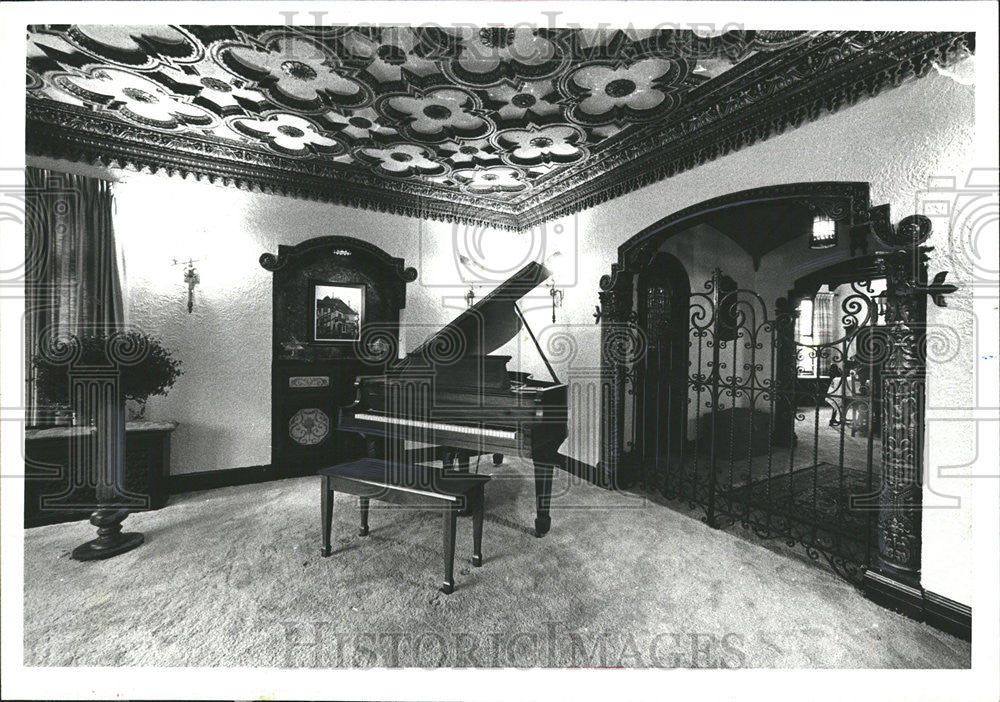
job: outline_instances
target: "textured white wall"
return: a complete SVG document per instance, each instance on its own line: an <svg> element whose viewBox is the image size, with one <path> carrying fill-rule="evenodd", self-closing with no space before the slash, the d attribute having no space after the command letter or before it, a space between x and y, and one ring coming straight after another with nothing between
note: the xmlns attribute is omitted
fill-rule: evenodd
<svg viewBox="0 0 1000 702"><path fill-rule="evenodd" d="M543 260L559 250L565 269L558 278L567 292L555 326L550 323L549 299L544 288L525 303L526 314L562 379L571 381L570 438L563 451L590 464L597 462L597 402L595 374L599 359L599 332L592 319L601 274L607 273L621 242L668 214L704 200L738 190L785 182L827 180L870 181L873 204L891 203L894 221L912 212L930 177L944 175L964 181L972 158L974 89L934 73L843 111L597 207L519 234L421 220L130 172L118 189L117 229L127 255L128 307L131 321L160 336L184 363L185 374L167 397L150 400L149 417L181 422L173 443L174 474L265 464L270 460L270 359L271 325L270 275L256 264L260 253L317 236L339 234L368 240L419 269L420 279L408 287L405 346L410 349L464 307L463 295L468 286L456 262L456 249L488 265L480 295L526 260ZM951 491L964 497L961 509L940 509L926 517L924 568L926 587L960 601L970 602L969 504L967 484ZM955 327L962 346L950 363L932 362L929 381L930 406L969 406L972 320L966 291L930 316L932 322ZM962 432L937 424L929 431L929 469L968 461L971 424ZM197 258L202 281L197 290L194 313L187 314L181 270L170 265L171 259ZM526 370L547 376L524 334L506 349ZM751 283L766 285L771 275L786 273L789 259L780 252L765 260ZM932 242L944 248L950 233L941 228ZM936 251L931 271L951 266Z"/></svg>
<svg viewBox="0 0 1000 702"><path fill-rule="evenodd" d="M173 442L172 472L176 474L270 463L271 276L256 261L262 252L276 252L279 244L294 244L313 237L336 234L368 240L419 269L422 277L408 288L407 308L403 314L406 347L411 348L465 307L458 269L453 256L452 239L465 235L464 228L238 190L203 183L129 173L117 189L116 231L125 250L129 321L162 338L182 362L184 374L166 397L150 399L148 416L168 417L180 423ZM202 282L196 288L193 314L186 311L186 290L180 266L170 265L173 259L195 258Z"/></svg>

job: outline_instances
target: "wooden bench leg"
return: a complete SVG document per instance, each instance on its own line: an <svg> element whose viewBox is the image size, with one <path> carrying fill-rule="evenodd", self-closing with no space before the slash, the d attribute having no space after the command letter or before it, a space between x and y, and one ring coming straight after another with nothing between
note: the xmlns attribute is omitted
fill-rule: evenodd
<svg viewBox="0 0 1000 702"><path fill-rule="evenodd" d="M359 497L359 502L361 525L359 531L359 536L363 537L369 535L369 525L368 521L369 513L369 497Z"/></svg>
<svg viewBox="0 0 1000 702"><path fill-rule="evenodd" d="M482 550L482 532L484 517L484 507L485 503L483 486L480 486L475 493L475 501L473 507L473 546L472 565L478 567L482 566L483 561Z"/></svg>
<svg viewBox="0 0 1000 702"><path fill-rule="evenodd" d="M321 557L327 557L331 555L331 540L332 520L334 497L334 493L331 487L329 476L323 476L321 484L321 522L322 538Z"/></svg>
<svg viewBox="0 0 1000 702"><path fill-rule="evenodd" d="M443 586L439 589L446 594L451 594L454 590L454 580L453 573L456 532L457 510L453 507L449 506L444 509L443 514L444 523L443 534L443 544L445 576Z"/></svg>

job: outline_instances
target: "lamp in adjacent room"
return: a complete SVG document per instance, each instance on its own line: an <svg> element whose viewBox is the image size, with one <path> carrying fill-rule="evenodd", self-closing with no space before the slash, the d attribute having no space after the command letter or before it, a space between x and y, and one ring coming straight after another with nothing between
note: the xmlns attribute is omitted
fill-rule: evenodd
<svg viewBox="0 0 1000 702"><path fill-rule="evenodd" d="M818 214L813 218L810 242L810 249L825 249L837 246L837 238L836 225L835 221L826 215Z"/></svg>

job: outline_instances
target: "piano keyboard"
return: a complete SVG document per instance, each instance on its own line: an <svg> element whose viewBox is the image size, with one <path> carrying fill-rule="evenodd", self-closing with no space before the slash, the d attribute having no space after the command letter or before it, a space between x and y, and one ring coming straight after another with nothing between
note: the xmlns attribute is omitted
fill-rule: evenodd
<svg viewBox="0 0 1000 702"><path fill-rule="evenodd" d="M438 431L444 431L517 441L517 432L465 425L431 422L363 413L356 413L353 417L357 420L368 421L386 424L393 424Z"/></svg>

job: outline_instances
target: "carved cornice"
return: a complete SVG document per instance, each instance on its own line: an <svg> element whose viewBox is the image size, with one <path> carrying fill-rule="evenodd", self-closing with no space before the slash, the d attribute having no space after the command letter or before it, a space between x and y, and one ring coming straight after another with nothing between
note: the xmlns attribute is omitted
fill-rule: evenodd
<svg viewBox="0 0 1000 702"><path fill-rule="evenodd" d="M767 81L759 78L753 70L732 79L724 86L693 101L684 112L673 117L677 123L666 128L646 127L644 136L617 142L597 152L585 163L548 180L543 186L536 187L531 197L517 201L525 208L519 214L520 226L525 227L585 209L723 156L855 103L866 96L874 97L884 89L899 86L905 79L925 76L935 62L947 65L974 48L974 33L893 33L851 32L825 33L794 53L794 57L782 54L768 69ZM831 35L845 35L843 42L831 42Z"/></svg>
<svg viewBox="0 0 1000 702"><path fill-rule="evenodd" d="M473 194L455 186L449 179L394 178L367 167L328 158L296 158L280 155L262 145L239 142L189 130L181 132L131 124L111 113L40 98L40 74L29 69L27 116L27 151L32 154L169 174L190 175L236 187L422 218L519 230L593 206L766 139L925 73L936 63L947 65L974 48L973 33L887 32L834 32L804 36L782 48L757 51L717 76L689 87L678 107L658 119L629 124L614 136L588 141L583 159L534 177L523 192L506 198ZM465 88L481 96L483 88L469 84ZM215 40L201 28L202 42ZM570 39L554 32L560 46ZM570 61L566 71L579 65Z"/></svg>
<svg viewBox="0 0 1000 702"><path fill-rule="evenodd" d="M404 259L392 256L382 249L368 242L350 237L332 235L310 239L293 246L279 245L278 254L264 253L259 257L259 263L264 269L273 273L280 270L306 256L314 256L320 252L331 249L335 251L342 250L344 255L364 254L371 257L392 270L399 279L405 283L412 282L417 279L417 270L413 267L406 267Z"/></svg>
<svg viewBox="0 0 1000 702"><path fill-rule="evenodd" d="M191 176L227 186L441 221L477 224L485 222L502 229L516 229L516 219L499 204L492 210L483 205L493 203L419 183L406 182L392 183L364 171L315 160L299 162L292 171L280 156L242 144L209 137L197 137L187 134L168 134L140 128L72 106L29 98L27 104L26 148L29 154L169 175Z"/></svg>

